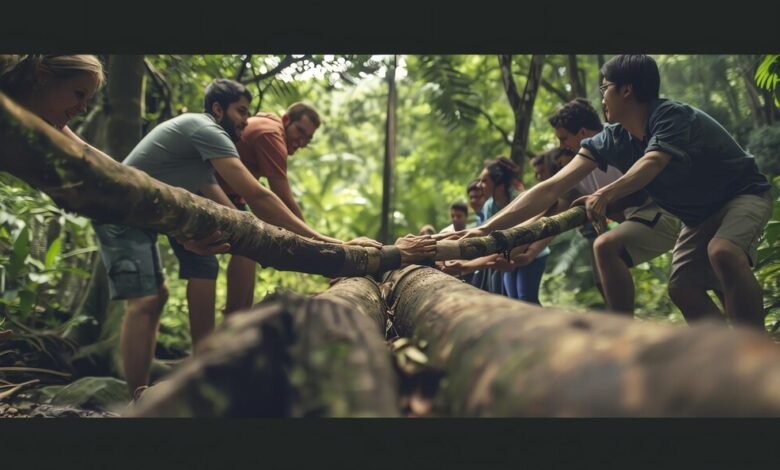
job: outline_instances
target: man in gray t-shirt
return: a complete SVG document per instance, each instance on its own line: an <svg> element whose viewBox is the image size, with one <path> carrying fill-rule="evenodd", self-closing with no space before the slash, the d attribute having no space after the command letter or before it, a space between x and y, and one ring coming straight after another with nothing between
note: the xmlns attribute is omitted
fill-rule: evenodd
<svg viewBox="0 0 780 470"><path fill-rule="evenodd" d="M231 80L217 79L205 89L205 113L183 114L159 125L143 138L123 163L141 170L160 181L199 194L231 208L235 208L217 183L214 175L215 171L246 200L253 213L266 222L316 240L341 244L340 240L322 235L295 216L279 198L259 183L240 161L235 144L247 122L251 95L243 85ZM168 296L157 244L157 233L120 225L94 223L102 257L108 273L111 299L128 299L120 337L120 344L126 380L131 393L136 398L148 382L149 368L154 352L159 318ZM180 277L188 280L187 293L193 345L213 330L215 319L216 280L219 266L214 253L226 251L227 245L210 252L201 245L186 244L187 248L169 236L170 243L180 263ZM348 243L380 248L381 244L363 237ZM196 254L186 248L197 249L208 254Z"/></svg>
<svg viewBox="0 0 780 470"><path fill-rule="evenodd" d="M133 149L123 163L141 170L158 180L197 193L204 185L216 183L213 167L209 161L215 158L237 158L237 149L230 136L216 121L213 115L205 113L187 113L170 120L155 128Z"/></svg>

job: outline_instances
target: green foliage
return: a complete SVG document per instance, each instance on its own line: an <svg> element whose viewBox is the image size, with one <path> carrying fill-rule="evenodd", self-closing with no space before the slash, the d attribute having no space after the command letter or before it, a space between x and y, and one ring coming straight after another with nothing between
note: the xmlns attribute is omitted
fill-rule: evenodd
<svg viewBox="0 0 780 470"><path fill-rule="evenodd" d="M747 150L753 154L761 171L770 175L780 175L780 121L769 126L765 126L752 130L748 137Z"/></svg>
<svg viewBox="0 0 780 470"><path fill-rule="evenodd" d="M79 268L79 261L87 262L95 248L92 241L91 228L85 219L68 214L53 204L47 196L6 174L0 174L0 264L3 268L2 293L0 300L0 315L7 316L31 326L50 327L58 325L60 320L68 317L72 312L62 311L69 307L62 304L62 300L78 294L74 292L63 292L65 286L58 285L68 276L88 277L88 273ZM63 314L61 319L55 318L55 311Z"/></svg>
<svg viewBox="0 0 780 470"><path fill-rule="evenodd" d="M773 179L775 198L773 214L761 238L758 250L758 256L755 270L757 278L763 289L765 310L767 315L766 321L774 334L780 332L780 194L780 175Z"/></svg>
<svg viewBox="0 0 780 470"><path fill-rule="evenodd" d="M776 107L780 107L780 54L766 55L761 63L756 70L755 75L756 84L761 88L773 93L774 95L774 103Z"/></svg>

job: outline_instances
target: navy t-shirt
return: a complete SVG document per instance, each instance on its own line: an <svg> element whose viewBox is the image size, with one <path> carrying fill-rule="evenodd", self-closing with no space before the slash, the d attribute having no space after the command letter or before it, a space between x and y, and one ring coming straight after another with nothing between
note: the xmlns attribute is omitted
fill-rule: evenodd
<svg viewBox="0 0 780 470"><path fill-rule="evenodd" d="M589 150L603 171L609 163L625 173L633 164L649 151L661 151L672 157L669 163L645 188L652 198L660 206L678 217L688 226L694 226L702 222L734 197L744 194L760 194L771 188L768 180L758 169L753 157L747 153L719 123L701 110L680 102L664 99L659 99L650 103L650 111L644 143L633 137L619 124L607 125L601 133L582 141L581 146Z"/></svg>

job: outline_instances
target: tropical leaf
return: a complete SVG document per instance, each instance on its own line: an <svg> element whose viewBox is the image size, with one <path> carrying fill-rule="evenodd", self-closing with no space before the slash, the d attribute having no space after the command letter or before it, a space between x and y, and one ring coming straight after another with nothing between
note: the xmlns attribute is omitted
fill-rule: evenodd
<svg viewBox="0 0 780 470"><path fill-rule="evenodd" d="M768 91L773 93L775 98L774 101L776 107L780 107L780 88L778 85L780 82L780 54L775 54L773 55L766 55L761 63L758 67L755 73L755 78L757 86Z"/></svg>

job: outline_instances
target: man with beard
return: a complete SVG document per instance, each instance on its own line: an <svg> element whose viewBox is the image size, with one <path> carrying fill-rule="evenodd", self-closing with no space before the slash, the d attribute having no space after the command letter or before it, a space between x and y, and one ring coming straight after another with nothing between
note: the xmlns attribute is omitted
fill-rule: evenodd
<svg viewBox="0 0 780 470"><path fill-rule="evenodd" d="M246 127L236 145L241 161L256 180L265 176L270 188L298 219L304 220L302 212L294 197L288 180L287 169L287 159L298 150L307 146L321 123L319 115L314 108L304 103L298 102L289 106L286 112L280 117L273 113L261 112L249 118ZM227 314L250 307L253 303L255 282L256 262L250 258L232 255L227 270L227 299L224 313ZM247 202L221 175L217 174L217 181L235 206L241 210L249 210Z"/></svg>
<svg viewBox="0 0 780 470"><path fill-rule="evenodd" d="M246 201L253 213L266 222L319 241L342 244L340 240L322 235L308 226L291 212L279 198L260 184L241 162L235 144L246 126L251 95L244 85L232 80L216 79L205 90L205 113L184 113L157 126L139 142L123 163L136 168L163 182L201 195L231 208L235 208L215 179L215 171ZM160 315L168 297L157 242L157 233L120 225L95 223L94 227L99 241L101 255L108 273L111 299L128 299L120 337L120 346L128 387L136 398L148 383L150 363L153 358ZM214 251L208 254L197 254L187 249L208 253L203 244L183 246L170 236L169 241L180 263L179 277L186 280L192 342L194 346L213 330L215 321L216 280L219 267ZM380 248L381 243L362 238L349 243Z"/></svg>

